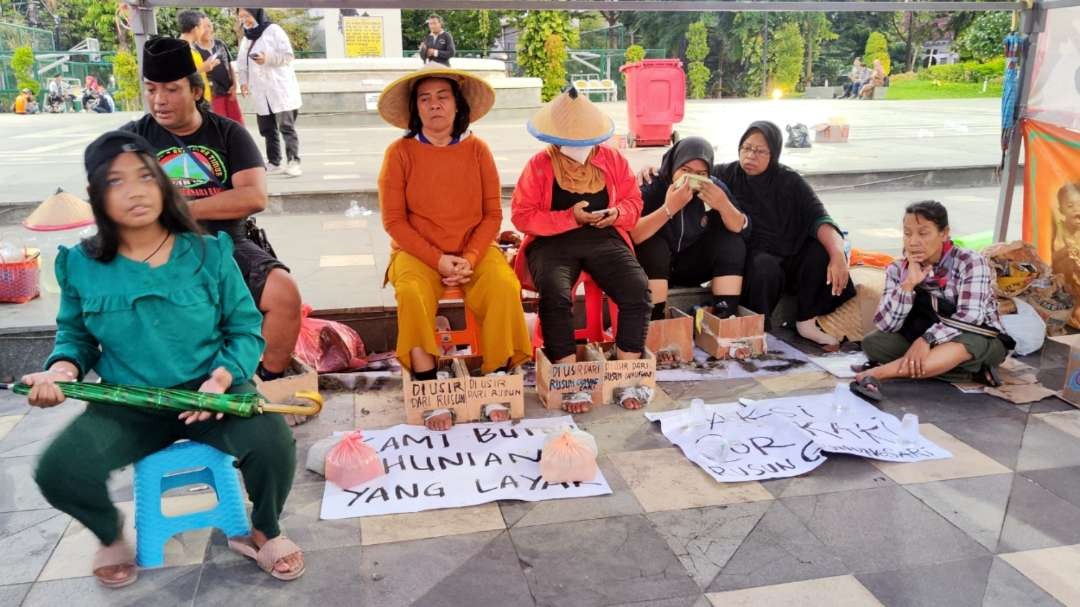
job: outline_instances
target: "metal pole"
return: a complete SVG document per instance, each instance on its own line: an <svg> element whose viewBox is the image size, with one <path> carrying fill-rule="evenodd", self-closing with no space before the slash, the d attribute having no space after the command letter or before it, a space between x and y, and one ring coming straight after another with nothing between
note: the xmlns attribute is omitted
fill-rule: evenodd
<svg viewBox="0 0 1080 607"><path fill-rule="evenodd" d="M1019 122L1007 146L1001 182L994 232L994 242L1002 242L1006 239L1019 166L1021 145L1023 135ZM1028 42L1024 54L1020 77L1020 88L1016 113L1018 121L1022 121L1027 107L1033 73L1033 67L1040 33L1044 27L1047 11L1039 6L1023 11L1020 30L1028 36Z"/></svg>
<svg viewBox="0 0 1080 607"><path fill-rule="evenodd" d="M131 27L135 42L135 55L138 63L140 96L142 100L144 111L150 112L145 96L142 94L143 50L148 37L157 35L156 21L153 6L147 6L145 0L128 1Z"/></svg>

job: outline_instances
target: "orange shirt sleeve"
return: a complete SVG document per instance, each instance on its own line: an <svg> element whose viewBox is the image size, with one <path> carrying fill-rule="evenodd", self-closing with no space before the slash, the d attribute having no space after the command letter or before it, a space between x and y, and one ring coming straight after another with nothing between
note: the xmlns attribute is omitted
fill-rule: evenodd
<svg viewBox="0 0 1080 607"><path fill-rule="evenodd" d="M495 240L502 225L501 190L500 177L492 154L488 146L480 139L475 140L477 160L481 175L482 205L482 219L472 232L465 245L462 255L473 267Z"/></svg>
<svg viewBox="0 0 1080 607"><path fill-rule="evenodd" d="M406 156L401 149L403 140L399 140L387 147L378 181L380 206L384 228L398 247L434 268L438 268L438 262L443 252L427 240L409 223L405 197L406 181Z"/></svg>

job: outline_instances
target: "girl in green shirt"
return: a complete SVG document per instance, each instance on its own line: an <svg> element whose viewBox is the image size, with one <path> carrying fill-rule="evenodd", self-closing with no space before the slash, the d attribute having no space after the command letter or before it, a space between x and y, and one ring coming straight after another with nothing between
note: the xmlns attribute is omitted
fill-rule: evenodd
<svg viewBox="0 0 1080 607"><path fill-rule="evenodd" d="M55 266L61 292L55 347L42 371L21 378L30 387L29 404L40 407L58 406L65 398L55 382L76 380L93 370L107 383L195 389L212 393L254 391L250 380L262 353L261 318L232 255L232 242L227 235L204 236L188 214L185 202L158 165L149 142L133 133L114 131L101 136L85 150L89 197L97 224L98 234L69 249L61 247ZM110 473L183 439L205 443L236 457L253 505L253 531L250 537L230 538L229 547L255 560L274 577L291 581L305 571L300 549L281 534L278 519L291 487L295 464L295 441L279 415L259 415L248 419L201 412L170 413L91 403L45 450L34 476L44 496L54 507L75 517L96 535L103 545L94 558L92 572L103 585L117 588L134 582L138 573L132 548L123 536L120 515L109 499L106 483Z"/></svg>

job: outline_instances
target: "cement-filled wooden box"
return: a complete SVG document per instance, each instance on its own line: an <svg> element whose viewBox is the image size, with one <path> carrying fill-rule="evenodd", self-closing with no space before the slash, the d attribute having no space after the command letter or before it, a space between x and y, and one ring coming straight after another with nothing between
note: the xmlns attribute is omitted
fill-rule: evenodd
<svg viewBox="0 0 1080 607"><path fill-rule="evenodd" d="M668 307L664 319L650 321L646 342L646 348L655 354L658 361L663 359L667 362L683 364L688 364L694 360L694 319L677 308ZM660 353L667 353L678 358L672 360Z"/></svg>
<svg viewBox="0 0 1080 607"><path fill-rule="evenodd" d="M406 417L406 423L420 425L424 423L423 416L426 411L443 408L453 410L456 423L489 421L481 416L485 404L500 404L509 407L511 419L524 418L524 377L519 368L508 374L495 376L473 375L481 366L481 357L453 357L440 359L438 369L450 372L450 377L443 379L417 380L406 370L402 369L403 385L403 395Z"/></svg>
<svg viewBox="0 0 1080 607"><path fill-rule="evenodd" d="M704 310L700 329L695 338L696 345L715 359L743 359L764 355L767 351L765 328L765 316L740 307L737 315L726 318L720 318Z"/></svg>
<svg viewBox="0 0 1080 607"><path fill-rule="evenodd" d="M555 364L550 362L542 349L537 349L536 360L537 391L542 404L549 409L562 409L562 395L578 392L589 392L593 407L612 403L616 389L638 385L655 386L656 358L647 348L643 358L634 360L609 360L608 356L615 347L612 341L594 344L578 345L576 363Z"/></svg>

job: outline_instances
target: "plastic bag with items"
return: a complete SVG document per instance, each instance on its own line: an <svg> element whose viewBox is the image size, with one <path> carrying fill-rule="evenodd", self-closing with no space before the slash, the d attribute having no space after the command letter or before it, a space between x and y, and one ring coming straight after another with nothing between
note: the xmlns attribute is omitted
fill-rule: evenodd
<svg viewBox="0 0 1080 607"><path fill-rule="evenodd" d="M540 470L545 482L552 483L577 482L586 482L594 480L598 473L597 459L598 451L595 439L591 434L575 429L567 429L553 434L545 441L540 463Z"/></svg>
<svg viewBox="0 0 1080 607"><path fill-rule="evenodd" d="M364 344L357 332L351 328L339 322L324 320L310 317L312 306L305 304L302 308L301 328L294 351L295 356L306 364L320 373L335 372L363 368L366 364Z"/></svg>
<svg viewBox="0 0 1080 607"><path fill-rule="evenodd" d="M380 458L374 449L363 442L362 431L357 430L345 434L338 443L327 454L325 464L325 475L328 480L343 489L351 488L383 475L385 471Z"/></svg>

